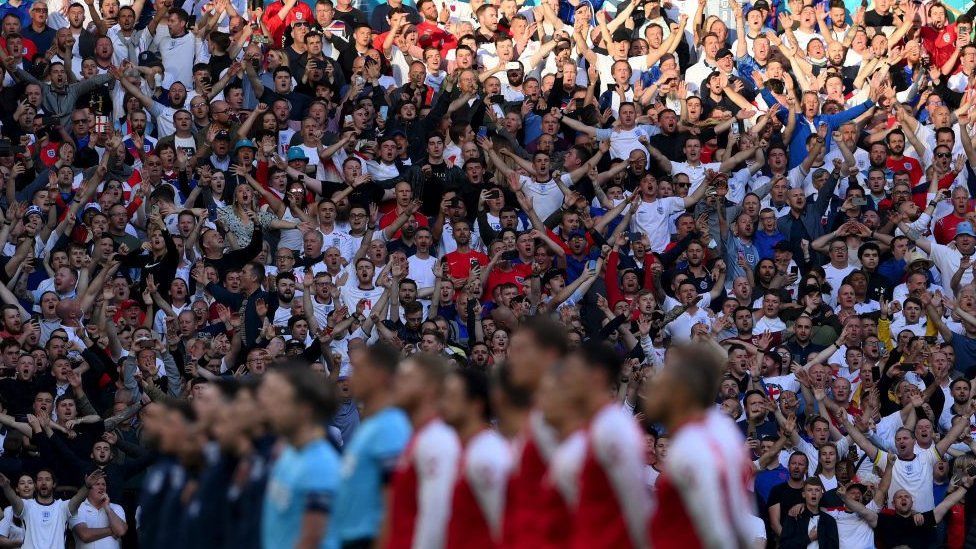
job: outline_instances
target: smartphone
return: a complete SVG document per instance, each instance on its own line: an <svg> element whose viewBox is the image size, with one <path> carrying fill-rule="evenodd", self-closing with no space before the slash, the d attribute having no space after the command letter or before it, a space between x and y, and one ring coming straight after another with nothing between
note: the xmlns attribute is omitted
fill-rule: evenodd
<svg viewBox="0 0 976 549"><path fill-rule="evenodd" d="M493 189L488 192L487 197L489 199L499 199L501 196L501 191L498 189Z"/></svg>
<svg viewBox="0 0 976 549"><path fill-rule="evenodd" d="M480 126L478 129L477 133L477 137L482 138L483 138L487 137L488 129L486 126Z"/></svg>
<svg viewBox="0 0 976 549"><path fill-rule="evenodd" d="M379 115L381 119L385 121L387 119L389 107L385 105L384 105L380 107L379 111Z"/></svg>
<svg viewBox="0 0 976 549"><path fill-rule="evenodd" d="M352 124L353 122L353 116L351 115L345 115L344 120L344 125Z"/></svg>
<svg viewBox="0 0 976 549"><path fill-rule="evenodd" d="M500 105L505 103L505 99L503 95L499 94L496 94L489 97L491 103Z"/></svg>
<svg viewBox="0 0 976 549"><path fill-rule="evenodd" d="M512 61L507 63L506 67L506 71L522 70L521 69L522 67L520 63L516 61Z"/></svg>
<svg viewBox="0 0 976 549"><path fill-rule="evenodd" d="M513 250L507 251L502 253L502 259L508 261L512 261L518 259L519 256L517 251Z"/></svg>
<svg viewBox="0 0 976 549"><path fill-rule="evenodd" d="M924 336L924 341L930 345L934 345L937 341L937 337L933 335L934 336Z"/></svg>
<svg viewBox="0 0 976 549"><path fill-rule="evenodd" d="M470 266L472 269L479 266L480 265L477 259L472 259L474 258L470 259Z"/></svg>
<svg viewBox="0 0 976 549"><path fill-rule="evenodd" d="M794 265L790 267L790 273L794 275L797 275L798 273L798 266Z"/></svg>
<svg viewBox="0 0 976 549"><path fill-rule="evenodd" d="M597 268L597 260L589 260L587 263L587 269L595 271Z"/></svg>
<svg viewBox="0 0 976 549"><path fill-rule="evenodd" d="M856 196L852 198L852 204L859 207L867 204L867 202L866 198L858 196Z"/></svg>

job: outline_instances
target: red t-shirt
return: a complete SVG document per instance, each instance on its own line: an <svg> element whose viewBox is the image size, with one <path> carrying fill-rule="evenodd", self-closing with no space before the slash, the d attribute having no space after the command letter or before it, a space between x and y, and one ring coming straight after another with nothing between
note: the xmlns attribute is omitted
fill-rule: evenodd
<svg viewBox="0 0 976 549"><path fill-rule="evenodd" d="M503 271L497 268L493 269L488 278L484 290L483 299L490 299L494 288L505 283L514 283L519 289L519 293L524 293L523 285L526 278L531 275L532 269L531 265L522 263L513 265L509 271Z"/></svg>
<svg viewBox="0 0 976 549"><path fill-rule="evenodd" d="M912 186L917 185L924 173L919 161L913 157L904 156L900 159L895 159L889 156L886 167L896 173L904 170L910 174L911 182Z"/></svg>
<svg viewBox="0 0 976 549"><path fill-rule="evenodd" d="M271 43L275 48L279 48L283 47L284 36L293 21L305 21L311 24L315 24L315 19L310 7L305 2L298 1L283 21L276 15L283 8L283 4L280 0L272 3L267 6L263 17L264 23L271 35Z"/></svg>
<svg viewBox="0 0 976 549"><path fill-rule="evenodd" d="M23 57L29 61L33 61L33 60L37 53L37 47L33 41L25 37L21 36L21 38L23 49ZM0 47L2 47L4 51L7 51L7 47L6 38L0 37Z"/></svg>
<svg viewBox="0 0 976 549"><path fill-rule="evenodd" d="M931 66L940 67L945 64L954 52L956 46L957 34L955 24L944 26L941 30L937 30L929 26L922 27L920 31L923 47L930 53Z"/></svg>
<svg viewBox="0 0 976 549"><path fill-rule="evenodd" d="M933 233L937 243L945 245L952 241L955 236L958 224L966 220L966 218L958 216L953 212L944 217L940 218L935 224Z"/></svg>
<svg viewBox="0 0 976 549"><path fill-rule="evenodd" d="M392 224L399 217L399 213L395 208L388 212L381 217L379 223L380 228L384 229ZM427 217L418 212L414 212L414 217L420 227L429 227L429 222ZM400 229L393 235L393 239L399 239L402 235Z"/></svg>
<svg viewBox="0 0 976 549"><path fill-rule="evenodd" d="M466 253L456 251L449 253L444 256L444 261L448 263L450 276L457 279L466 278L470 275L471 267L471 261L476 260L484 268L488 265L489 259L487 255L477 251L472 250Z"/></svg>

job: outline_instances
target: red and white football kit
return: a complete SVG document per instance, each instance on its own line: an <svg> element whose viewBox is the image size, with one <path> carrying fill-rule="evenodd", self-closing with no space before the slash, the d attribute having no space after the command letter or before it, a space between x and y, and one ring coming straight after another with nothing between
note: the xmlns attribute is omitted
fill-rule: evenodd
<svg viewBox="0 0 976 549"><path fill-rule="evenodd" d="M596 413L587 429L585 456L579 478L579 496L574 515L571 548L588 549L596 547L641 548L646 546L646 526L650 510L650 497L643 483L638 481L643 475L645 444L644 438L633 416L618 403L609 403Z"/></svg>
<svg viewBox="0 0 976 549"><path fill-rule="evenodd" d="M579 477L586 453L586 439L585 432L581 430L574 433L561 442L554 452L543 484L544 496L543 505L539 511L539 519L544 525L545 542L542 548L561 549L569 545L573 513L578 501L579 491Z"/></svg>
<svg viewBox="0 0 976 549"><path fill-rule="evenodd" d="M393 477L387 547L391 549L427 548L438 549L444 547L451 503L460 452L460 444L455 432L440 419L433 419L414 433L398 463Z"/></svg>
<svg viewBox="0 0 976 549"><path fill-rule="evenodd" d="M497 547L501 537L501 524L506 485L512 464L512 454L508 443L497 432L487 429L470 439L463 450L453 494L448 530L447 547L462 549L491 549Z"/></svg>
<svg viewBox="0 0 976 549"><path fill-rule="evenodd" d="M543 482L551 456L558 443L555 431L545 422L540 411L532 411L523 431L513 443L513 467L507 486L504 512L502 546L508 549L537 549L544 544L545 534L538 513L543 504L544 491Z"/></svg>
<svg viewBox="0 0 976 549"><path fill-rule="evenodd" d="M657 506L650 524L650 538L655 549L677 548L681 549L735 547L752 545L750 522L755 506L755 499L749 488L752 482L753 467L745 448L742 434L727 416L712 409L703 419L682 425L672 438L662 472L657 483Z"/></svg>

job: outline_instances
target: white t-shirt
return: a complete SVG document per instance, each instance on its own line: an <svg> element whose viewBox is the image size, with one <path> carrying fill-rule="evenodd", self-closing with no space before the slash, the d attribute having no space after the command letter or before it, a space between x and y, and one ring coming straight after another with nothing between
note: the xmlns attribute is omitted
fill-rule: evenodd
<svg viewBox="0 0 976 549"><path fill-rule="evenodd" d="M153 41L154 49L158 49L164 68L163 87L168 89L174 82L193 83L192 69L197 52L197 39L190 31L177 39L170 36L168 27L160 24Z"/></svg>
<svg viewBox="0 0 976 549"><path fill-rule="evenodd" d="M836 520L838 535L843 547L853 549L873 549L875 545L873 530L867 522L855 513L842 509L830 509L824 511ZM870 501L864 507L876 512L880 510L874 501Z"/></svg>
<svg viewBox="0 0 976 549"><path fill-rule="evenodd" d="M79 525L84 525L90 528L109 528L109 521L106 509L97 509L87 499L82 502L76 514L69 518L69 526L72 530ZM75 533L75 549L118 549L120 545L119 539L112 536L105 537L90 543L84 543ZM125 522L125 513L122 507L114 503L108 504L116 516Z"/></svg>
<svg viewBox="0 0 976 549"><path fill-rule="evenodd" d="M541 183L527 176L522 175L520 179L521 186L526 195L531 198L533 206L540 219L544 220L558 210L562 205L564 196L560 188L553 179ZM569 188L574 184L568 173L561 176L561 183Z"/></svg>
<svg viewBox="0 0 976 549"><path fill-rule="evenodd" d="M856 269L849 265L839 269L829 263L824 266L825 278L831 287L830 300L829 304L831 307L836 306L838 293L840 287L844 278Z"/></svg>
<svg viewBox="0 0 976 549"><path fill-rule="evenodd" d="M25 538L22 547L26 549L63 549L65 545L65 528L69 515L68 500L54 500L51 504L45 505L39 503L33 499L23 500L24 508L20 516L25 522Z"/></svg>
<svg viewBox="0 0 976 549"><path fill-rule="evenodd" d="M702 323L710 328L711 320L705 309L699 308L694 314L689 314L691 311L686 311L665 327L666 334L670 336L673 343L686 343L691 341L691 329L697 324Z"/></svg>
<svg viewBox="0 0 976 549"><path fill-rule="evenodd" d="M646 156L646 149L639 139L641 136L646 137L650 137L647 131L638 125L633 128L628 130L620 129L599 129L596 136L598 140L610 139L610 155L612 159L628 159L632 151L637 150L644 151Z"/></svg>
<svg viewBox="0 0 976 549"><path fill-rule="evenodd" d="M658 199L652 202L642 202L632 218L630 230L634 232L640 232L648 236L651 252L662 253L670 242L670 229L669 222L671 215L682 212L686 209L683 199L679 197L667 197Z"/></svg>
<svg viewBox="0 0 976 549"><path fill-rule="evenodd" d="M437 259L430 255L426 259L422 259L414 255L407 258L408 262L408 277L416 282L418 289L431 288L435 285L435 273L433 272Z"/></svg>
<svg viewBox="0 0 976 549"><path fill-rule="evenodd" d="M689 179L690 185L688 193L689 195L693 194L704 181L708 170L718 172L721 164L716 162L708 163L701 163L695 167L685 162L671 162L672 168L672 176L679 173L687 175Z"/></svg>
<svg viewBox="0 0 976 549"><path fill-rule="evenodd" d="M358 287L358 282L354 277L350 276L350 282L341 288L340 298L347 307L351 314L356 313L358 301L366 299L366 306L363 314L368 317L371 313L372 308L383 293L383 288L374 286L371 290L363 290Z"/></svg>
<svg viewBox="0 0 976 549"><path fill-rule="evenodd" d="M894 463L891 483L888 494L888 505L891 506L894 494L903 489L909 492L914 497L914 511L920 513L933 510L935 506L933 486L934 478L934 465L941 460L933 445L930 449L916 453L915 459L907 461L898 459ZM887 463L888 453L884 451L879 451L875 459L875 465Z"/></svg>

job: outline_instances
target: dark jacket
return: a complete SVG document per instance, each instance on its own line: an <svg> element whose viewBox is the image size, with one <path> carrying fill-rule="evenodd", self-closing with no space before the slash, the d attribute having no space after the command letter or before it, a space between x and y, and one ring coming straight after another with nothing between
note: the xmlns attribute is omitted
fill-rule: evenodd
<svg viewBox="0 0 976 549"><path fill-rule="evenodd" d="M809 524L813 515L805 508L797 517L791 517L785 513L782 521L783 527L780 542L780 549L804 549L813 541L808 536ZM839 549L839 537L835 519L822 511L818 516L820 521L816 525L818 545L822 549Z"/></svg>
<svg viewBox="0 0 976 549"><path fill-rule="evenodd" d="M827 227L821 221L830 205L838 180L831 175L817 194L817 198L812 204L808 201L798 218L792 210L777 221L777 229L789 240L794 223L802 223L811 242L826 233ZM799 242L792 242L794 258L802 258L803 254ZM811 251L812 261L818 262L817 254Z"/></svg>

